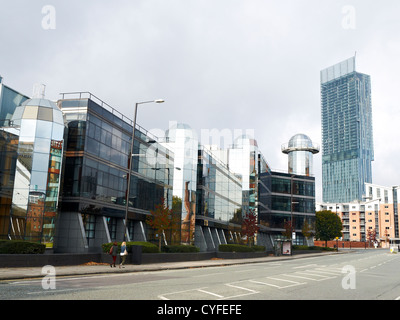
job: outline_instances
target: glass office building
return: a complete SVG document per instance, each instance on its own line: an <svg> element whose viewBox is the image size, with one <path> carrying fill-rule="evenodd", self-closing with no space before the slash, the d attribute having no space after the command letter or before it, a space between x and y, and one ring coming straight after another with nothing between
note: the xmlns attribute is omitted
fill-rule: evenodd
<svg viewBox="0 0 400 320"><path fill-rule="evenodd" d="M3 138L7 138L14 147L3 149L6 161L5 165L7 180L13 177L14 181L5 187L7 193L11 198L11 206L8 212L3 212L2 226L3 238L8 223L7 238L14 240L26 240L45 243L48 248L53 246L55 231L55 225L58 208L58 199L60 188L64 142L64 119L61 110L50 100L38 98L26 100L16 108L10 120L12 125L8 127L3 126Z"/></svg>
<svg viewBox="0 0 400 320"><path fill-rule="evenodd" d="M371 89L370 76L356 72L355 56L340 63L321 71L321 107L322 129L322 167L323 201L333 203L350 202L356 200L362 200L362 196L365 195L365 183L372 183L371 163L374 159L372 123L371 96Z"/></svg>
<svg viewBox="0 0 400 320"><path fill-rule="evenodd" d="M313 228L315 220L315 178L310 176L300 175L273 171L269 172L265 172L260 175L260 200L259 221L261 226L273 237L273 241L284 238L283 233L285 230L285 223L293 220L293 227L296 237L293 242L295 244L307 244L307 239L305 239L302 233L303 226L306 223Z"/></svg>
<svg viewBox="0 0 400 320"><path fill-rule="evenodd" d="M218 249L219 244L236 243L241 232L242 214L242 183L241 176L233 173L229 171L228 166L217 158L212 151L204 147L200 147L198 151L197 185L196 226L196 239L195 244L199 247L201 251L213 251Z"/></svg>
<svg viewBox="0 0 400 320"><path fill-rule="evenodd" d="M174 155L173 174L174 179L173 184L173 193L175 201L175 212L181 215L180 219L181 223L180 240L182 244L194 244L195 228L196 204L197 176L197 156L199 143L196 132L188 125L183 123L176 123L171 125L165 134L165 142L161 143L168 149L172 150Z"/></svg>
<svg viewBox="0 0 400 320"><path fill-rule="evenodd" d="M152 241L158 244L158 236L145 223L146 216L164 199L170 208L172 207L173 153L158 143L156 138L137 125L135 129L135 136L131 160L132 164L130 191L129 196L126 195L127 191L128 164L132 133L132 121L92 94L83 92L79 93L64 94L58 104L65 115L68 127L68 142L66 148L66 161L60 215L57 225L57 252L95 252L101 250L101 244L113 241L123 241L125 233L126 198L129 204L126 241ZM171 245L170 235L163 235L163 241Z"/></svg>
<svg viewBox="0 0 400 320"><path fill-rule="evenodd" d="M13 89L5 85L1 76L0 77L0 127L6 126L10 125L9 121L13 115L16 108L25 101L29 99L29 97L25 95L20 93Z"/></svg>

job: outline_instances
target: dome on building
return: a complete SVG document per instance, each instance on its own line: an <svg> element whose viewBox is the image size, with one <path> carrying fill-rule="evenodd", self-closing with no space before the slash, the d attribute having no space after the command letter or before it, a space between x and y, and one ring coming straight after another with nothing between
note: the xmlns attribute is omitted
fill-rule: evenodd
<svg viewBox="0 0 400 320"><path fill-rule="evenodd" d="M303 134L295 134L289 141L288 147L312 147L312 142L310 138L307 135Z"/></svg>
<svg viewBox="0 0 400 320"><path fill-rule="evenodd" d="M175 142L177 137L177 132L184 132L184 135L186 139L197 139L197 135L195 131L188 125L183 123L174 123L165 133L166 141L171 142Z"/></svg>
<svg viewBox="0 0 400 320"><path fill-rule="evenodd" d="M239 147L245 145L252 145L258 147L257 141L251 136L247 134L243 134L243 135L237 137L234 141L234 146Z"/></svg>
<svg viewBox="0 0 400 320"><path fill-rule="evenodd" d="M50 100L38 98L33 98L25 101L19 106L15 110L11 120L15 123L23 119L40 120L52 122L64 125L64 120L62 111L58 108L56 104Z"/></svg>
<svg viewBox="0 0 400 320"><path fill-rule="evenodd" d="M295 135L290 139L288 144L286 144L282 145L282 152L287 154L294 151L307 151L312 153L315 154L319 152L319 146L313 143L312 140L306 135L301 133Z"/></svg>

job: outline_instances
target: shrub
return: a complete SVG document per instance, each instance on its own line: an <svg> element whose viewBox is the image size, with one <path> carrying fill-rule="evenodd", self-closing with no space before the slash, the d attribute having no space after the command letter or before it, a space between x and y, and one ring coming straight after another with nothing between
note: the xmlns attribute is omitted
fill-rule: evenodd
<svg viewBox="0 0 400 320"><path fill-rule="evenodd" d="M159 251L157 246L149 242L141 241L137 241L133 242L126 242L128 254L129 253L131 252L131 247L134 245L140 245L142 248L142 253L158 253ZM110 249L113 244L113 242L109 243L102 244L102 251L105 253L109 253ZM118 250L120 250L122 242L117 242L118 248Z"/></svg>
<svg viewBox="0 0 400 320"><path fill-rule="evenodd" d="M220 244L219 247L219 251L222 252L253 252L255 251L253 247L245 246L247 245L229 244Z"/></svg>
<svg viewBox="0 0 400 320"><path fill-rule="evenodd" d="M0 240L0 254L43 254L45 251L46 246L47 245L38 243L26 241L18 240Z"/></svg>
<svg viewBox="0 0 400 320"><path fill-rule="evenodd" d="M313 250L328 251L332 251L336 250L334 248L324 247L313 246L299 245L293 245L292 248L294 250Z"/></svg>
<svg viewBox="0 0 400 320"><path fill-rule="evenodd" d="M258 245L254 245L251 247L255 250L253 251L259 252L266 251L266 250L265 246Z"/></svg>
<svg viewBox="0 0 400 320"><path fill-rule="evenodd" d="M182 253L195 252L199 252L199 248L192 245L168 245L163 247L162 246L162 251L168 253Z"/></svg>

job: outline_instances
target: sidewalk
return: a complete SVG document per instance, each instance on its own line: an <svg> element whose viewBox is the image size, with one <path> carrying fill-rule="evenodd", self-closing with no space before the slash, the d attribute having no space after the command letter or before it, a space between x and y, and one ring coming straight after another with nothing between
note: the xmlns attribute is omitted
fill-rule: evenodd
<svg viewBox="0 0 400 320"><path fill-rule="evenodd" d="M173 262L136 265L128 264L123 268L116 267L111 268L109 264L80 265L72 266L61 266L55 267L56 276L68 276L87 275L115 273L146 272L190 268L220 267L220 266L273 262L296 259L335 254L346 253L346 251L332 252L315 253L299 254L291 256L267 257L247 259L216 259L196 261ZM28 267L26 268L0 268L0 281L24 279L42 278L47 274L45 270L42 274L42 267Z"/></svg>

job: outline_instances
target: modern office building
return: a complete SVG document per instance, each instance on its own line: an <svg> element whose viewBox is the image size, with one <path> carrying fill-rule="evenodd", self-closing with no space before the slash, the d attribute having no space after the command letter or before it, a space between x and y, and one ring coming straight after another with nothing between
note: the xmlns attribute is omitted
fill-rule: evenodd
<svg viewBox="0 0 400 320"><path fill-rule="evenodd" d="M145 223L146 216L163 200L172 208L173 153L156 142L156 138L136 124L133 151L130 150L132 131L132 121L92 94L81 92L80 93L62 94L62 99L58 101L58 105L65 115L68 128L68 140L66 148L66 160L60 211L56 229L57 235L55 247L56 252L95 252L101 250L101 244L113 241L122 241L126 232L126 241L153 241L158 244L158 236ZM128 161L132 161L130 191L127 197ZM163 241L170 243L169 235L163 235ZM125 222L127 198L129 203L127 217Z"/></svg>
<svg viewBox="0 0 400 320"><path fill-rule="evenodd" d="M329 210L335 213L341 218L343 226L342 235L343 233L342 241L370 241L369 233L374 235L377 242L383 247L387 247L390 239L399 239L399 223L398 214L399 200L398 195L400 186L386 187L367 183L365 184L366 194L363 201L356 201L344 203L321 203L317 204L317 210Z"/></svg>
<svg viewBox="0 0 400 320"><path fill-rule="evenodd" d="M175 209L177 213L181 215L180 219L181 223L181 234L180 241L185 244L194 244L195 230L196 202L197 178L198 148L199 143L196 132L187 124L179 123L175 123L166 131L165 140L161 144L174 153L173 174L173 188L172 192L176 203L179 206Z"/></svg>
<svg viewBox="0 0 400 320"><path fill-rule="evenodd" d="M0 75L0 127L11 125L9 122L17 106L18 106L29 98L29 97L5 85L2 77Z"/></svg>
<svg viewBox="0 0 400 320"><path fill-rule="evenodd" d="M265 233L269 234L272 238L273 244L277 240L284 239L285 224L291 221L292 227L292 231L296 234L292 239L294 244L311 244L312 240L305 238L303 234L305 224L313 231L315 224L315 179L313 176L299 175L274 171L265 172L260 175L260 189L259 222Z"/></svg>
<svg viewBox="0 0 400 320"><path fill-rule="evenodd" d="M12 198L8 197L4 208L2 221L2 238L17 240L27 240L45 243L48 248L53 246L55 231L55 225L58 208L58 200L60 188L64 142L64 132L65 126L62 112L55 103L42 97L35 97L25 101L16 108L10 120L11 126L2 126L3 138L9 139L11 146L4 150L6 159L5 166L8 185L0 187Z"/></svg>
<svg viewBox="0 0 400 320"><path fill-rule="evenodd" d="M229 170L227 164L222 162L211 150L203 146L200 146L198 152L197 187L197 192L195 245L199 247L201 251L217 251L219 244L236 243L240 242L240 237L242 218L242 181L241 176L235 174Z"/></svg>
<svg viewBox="0 0 400 320"><path fill-rule="evenodd" d="M316 143L315 145L308 136L304 134L296 134L291 138L287 144L282 145L281 149L284 154L288 154L288 173L293 174L309 176L313 174L313 155L319 153L319 147Z"/></svg>
<svg viewBox="0 0 400 320"><path fill-rule="evenodd" d="M371 101L371 85L370 76L356 71L356 59L353 57L321 71L321 108L322 130L322 174L323 202L350 202L354 200L362 200L362 196L365 195L365 183L372 183L371 163L374 159Z"/></svg>

